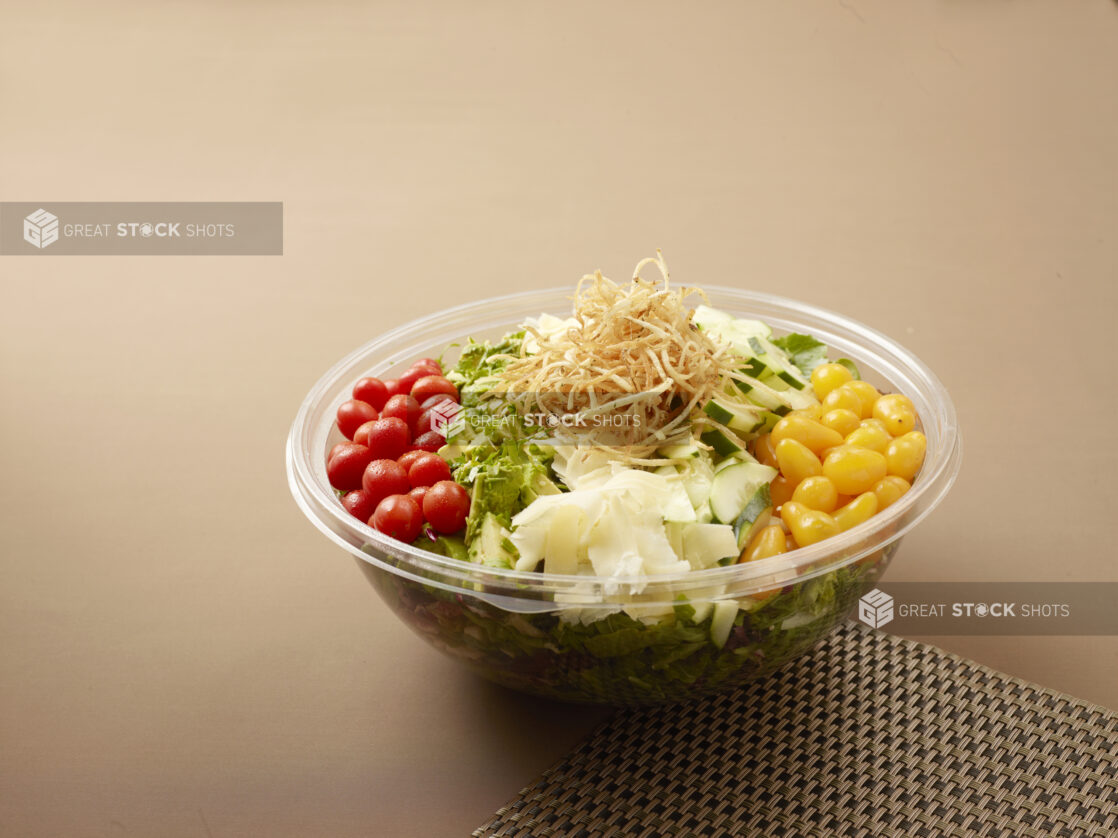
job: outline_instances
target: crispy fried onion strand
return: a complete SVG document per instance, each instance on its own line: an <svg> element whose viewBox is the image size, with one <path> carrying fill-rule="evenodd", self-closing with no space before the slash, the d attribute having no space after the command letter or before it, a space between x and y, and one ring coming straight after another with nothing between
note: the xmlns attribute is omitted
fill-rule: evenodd
<svg viewBox="0 0 1118 838"><path fill-rule="evenodd" d="M617 454L636 465L664 461L651 455L668 439L685 431L692 409L710 399L734 371L735 364L728 348L692 325L692 308L684 302L692 295L708 300L701 288L673 288L660 250L656 255L639 261L630 284L620 286L597 271L580 279L574 298L574 326L560 333L544 335L530 325L526 327L536 339L538 351L524 351L499 374L494 393L499 393L525 411L535 409L545 413L580 411L586 417L625 410L640 419ZM653 281L640 277L641 270L650 264L657 265L663 279Z"/></svg>

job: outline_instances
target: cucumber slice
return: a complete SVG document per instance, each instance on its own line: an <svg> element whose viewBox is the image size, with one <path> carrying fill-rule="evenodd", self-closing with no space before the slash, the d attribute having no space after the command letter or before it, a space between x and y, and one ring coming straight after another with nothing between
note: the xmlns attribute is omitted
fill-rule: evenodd
<svg viewBox="0 0 1118 838"><path fill-rule="evenodd" d="M697 625L702 623L713 612L714 603L708 600L693 601L690 603L695 612L692 618L693 623Z"/></svg>
<svg viewBox="0 0 1118 838"><path fill-rule="evenodd" d="M787 371L781 371L777 373L778 377L797 390L802 390L806 386L804 381Z"/></svg>
<svg viewBox="0 0 1118 838"><path fill-rule="evenodd" d="M697 445L692 442L685 443L663 446L656 451L660 456L671 459L689 459L698 457L702 451Z"/></svg>
<svg viewBox="0 0 1118 838"><path fill-rule="evenodd" d="M735 521L734 528L739 550L744 550L755 533L760 529L767 525L772 513L772 505L769 484L765 483L757 489Z"/></svg>
<svg viewBox="0 0 1118 838"><path fill-rule="evenodd" d="M726 312L703 305L699 305L693 311L692 322L702 330L716 334L728 342L732 342L735 338L741 340L747 339L751 336L771 337L772 333L771 327L762 321L743 318L736 318Z"/></svg>
<svg viewBox="0 0 1118 838"><path fill-rule="evenodd" d="M743 366L741 371L747 375L757 378L769 370L761 359L757 358L752 358Z"/></svg>
<svg viewBox="0 0 1118 838"><path fill-rule="evenodd" d="M695 458L685 461L676 467L682 480L683 487L692 505L696 510L706 508L709 500L713 475L713 469L708 458Z"/></svg>
<svg viewBox="0 0 1118 838"><path fill-rule="evenodd" d="M781 417L789 412L786 408L783 412L779 413L775 411L770 411L763 414L765 421L760 433L766 433L771 432Z"/></svg>
<svg viewBox="0 0 1118 838"><path fill-rule="evenodd" d="M860 373L854 361L847 358L839 358L834 362L844 367L851 372L854 380L861 380Z"/></svg>
<svg viewBox="0 0 1118 838"><path fill-rule="evenodd" d="M801 390L805 388L808 382L801 372L790 360L786 353L767 339L758 337L750 339L750 345L755 351L755 355L762 360L774 376L778 377L796 390Z"/></svg>
<svg viewBox="0 0 1118 838"><path fill-rule="evenodd" d="M777 474L777 469L757 463L743 463L723 469L714 476L711 487L710 507L715 520L721 523L732 524L742 513L759 487L763 485L767 486Z"/></svg>
<svg viewBox="0 0 1118 838"><path fill-rule="evenodd" d="M757 463L758 461L747 451L744 450L725 458L715 465L713 470L715 474L732 466L744 463Z"/></svg>
<svg viewBox="0 0 1118 838"><path fill-rule="evenodd" d="M718 429L711 429L700 434L700 440L714 449L715 453L721 457L725 457L740 452L744 451L743 446L737 441Z"/></svg>
<svg viewBox="0 0 1118 838"><path fill-rule="evenodd" d="M749 401L764 409L783 415L792 410L806 408L818 402L810 390L794 390L782 379L776 376L771 376L763 382L755 378L745 382L734 380L735 386L744 393Z"/></svg>
<svg viewBox="0 0 1118 838"><path fill-rule="evenodd" d="M724 327L728 327L734 320L733 316L726 312L706 305L695 306L692 316L692 322L700 329L704 331L718 331Z"/></svg>
<svg viewBox="0 0 1118 838"><path fill-rule="evenodd" d="M751 433L757 430L764 424L764 420L759 411L742 408L736 405L713 399L703 406L703 411L714 420L734 431L745 434Z"/></svg>
<svg viewBox="0 0 1118 838"><path fill-rule="evenodd" d="M738 603L733 600L723 600L715 603L711 619L711 627L710 632L712 641L716 647L722 648L727 641L738 611Z"/></svg>
<svg viewBox="0 0 1118 838"><path fill-rule="evenodd" d="M712 399L703 408L703 412L720 424L727 425L733 417L733 413L727 408Z"/></svg>

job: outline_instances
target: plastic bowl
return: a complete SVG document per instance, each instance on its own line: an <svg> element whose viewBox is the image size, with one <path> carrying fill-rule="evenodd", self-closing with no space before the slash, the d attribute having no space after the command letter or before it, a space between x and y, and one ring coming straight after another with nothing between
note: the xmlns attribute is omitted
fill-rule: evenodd
<svg viewBox="0 0 1118 838"><path fill-rule="evenodd" d="M353 518L342 507L327 480L324 454L341 438L334 424L335 412L359 377L396 375L421 356L438 355L466 338L493 339L513 330L529 315L570 312L571 289L536 291L493 298L443 311L398 327L351 353L327 372L303 401L289 434L286 455L290 488L303 513L331 540L351 554L381 597L424 640L489 679L518 690L568 701L623 705L681 701L762 677L810 649L849 615L856 603L883 573L904 535L941 501L957 476L962 451L954 408L943 386L921 361L889 338L846 317L780 297L723 287L706 288L711 305L737 315L765 320L778 332L808 332L827 344L833 356L854 358L866 379L909 396L917 408L928 443L925 462L910 491L884 511L839 536L769 559L664 577L610 580L489 568L444 557L389 539Z"/></svg>

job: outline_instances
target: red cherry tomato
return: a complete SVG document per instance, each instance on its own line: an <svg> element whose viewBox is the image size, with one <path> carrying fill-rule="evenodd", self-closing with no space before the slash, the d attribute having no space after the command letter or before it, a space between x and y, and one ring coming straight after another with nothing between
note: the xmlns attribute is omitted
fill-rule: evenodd
<svg viewBox="0 0 1118 838"><path fill-rule="evenodd" d="M384 379L383 382L386 389L386 397L390 398L391 396L403 393L406 394L411 390L402 389L400 384L399 379Z"/></svg>
<svg viewBox="0 0 1118 838"><path fill-rule="evenodd" d="M421 412L419 417L416 422L413 431L413 436L418 437L432 430L433 413L429 408Z"/></svg>
<svg viewBox="0 0 1118 838"><path fill-rule="evenodd" d="M407 424L398 418L388 417L375 420L371 427L363 434L368 440L368 446L373 453L373 459L395 459L405 452L409 446L410 436Z"/></svg>
<svg viewBox="0 0 1118 838"><path fill-rule="evenodd" d="M326 460L327 464L337 453L348 445L353 443L347 441L345 442L340 442L333 446L329 453L327 455Z"/></svg>
<svg viewBox="0 0 1118 838"><path fill-rule="evenodd" d="M416 361L406 372L401 375L399 379L401 387L401 392L409 392L416 381L423 377L433 375L441 375L442 371L441 367L435 359L425 358Z"/></svg>
<svg viewBox="0 0 1118 838"><path fill-rule="evenodd" d="M369 445L369 434L376 426L377 419L364 423L354 432L353 441L358 444Z"/></svg>
<svg viewBox="0 0 1118 838"><path fill-rule="evenodd" d="M400 392L405 393L409 393L417 380L428 374L426 370L413 367L400 375L399 380Z"/></svg>
<svg viewBox="0 0 1118 838"><path fill-rule="evenodd" d="M416 449L428 452L436 452L446 444L446 440L444 436L434 431L428 431L416 437L413 444Z"/></svg>
<svg viewBox="0 0 1118 838"><path fill-rule="evenodd" d="M420 403L421 409L426 410L431 408L437 404L444 401L450 401L458 403L458 399L442 392L431 396Z"/></svg>
<svg viewBox="0 0 1118 838"><path fill-rule="evenodd" d="M380 501L369 523L377 530L393 538L410 543L418 537L423 521L423 517L417 502L407 494L391 494Z"/></svg>
<svg viewBox="0 0 1118 838"><path fill-rule="evenodd" d="M411 394L418 402L422 402L434 395L442 394L451 396L457 402L459 395L456 386L442 375L428 375L417 380L411 390Z"/></svg>
<svg viewBox="0 0 1118 838"><path fill-rule="evenodd" d="M422 486L411 489L407 494L414 499L422 509L422 505L423 499L429 489L427 486Z"/></svg>
<svg viewBox="0 0 1118 838"><path fill-rule="evenodd" d="M375 510L376 505L372 502L372 498L362 489L351 491L343 497L342 502L343 506L355 517L366 523Z"/></svg>
<svg viewBox="0 0 1118 838"><path fill-rule="evenodd" d="M368 403L379 411L387 400L389 394L383 381L374 377L366 377L359 380L353 388L352 393L354 399Z"/></svg>
<svg viewBox="0 0 1118 838"><path fill-rule="evenodd" d="M412 487L432 486L441 481L449 481L451 477L451 471L449 465L438 454L423 452L421 456L415 460L408 470L408 478Z"/></svg>
<svg viewBox="0 0 1118 838"><path fill-rule="evenodd" d="M339 429L345 437L352 440L355 432L365 422L376 420L379 415L377 410L371 405L361 401L351 400L342 404L337 410L337 422Z"/></svg>
<svg viewBox="0 0 1118 838"><path fill-rule="evenodd" d="M422 412L418 403L411 395L398 394L389 398L382 412L382 416L399 418L404 421L409 429L413 429Z"/></svg>
<svg viewBox="0 0 1118 838"><path fill-rule="evenodd" d="M406 470L409 470L412 464L421 457L426 455L428 452L419 449L415 449L405 452L404 454L397 458L397 462Z"/></svg>
<svg viewBox="0 0 1118 838"><path fill-rule="evenodd" d="M361 482L361 486L375 507L381 500L390 495L406 493L412 488L408 480L406 471L395 460L383 459L371 460L364 470Z"/></svg>
<svg viewBox="0 0 1118 838"><path fill-rule="evenodd" d="M331 458L327 465L327 473L329 481L334 488L341 490L352 490L361 488L363 473L373 458L370 449L364 446L353 443L348 443Z"/></svg>
<svg viewBox="0 0 1118 838"><path fill-rule="evenodd" d="M469 511L470 503L469 495L463 487L450 480L445 480L437 483L428 490L423 501L423 515L436 531L445 534L455 533L464 527Z"/></svg>

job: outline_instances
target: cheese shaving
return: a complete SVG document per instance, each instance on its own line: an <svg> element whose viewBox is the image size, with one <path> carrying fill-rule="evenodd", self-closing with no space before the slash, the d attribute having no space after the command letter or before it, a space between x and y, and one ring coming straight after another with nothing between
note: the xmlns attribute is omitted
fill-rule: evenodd
<svg viewBox="0 0 1118 838"><path fill-rule="evenodd" d="M635 418L618 453L633 464L663 462L652 456L656 448L688 428L688 419L694 407L703 404L721 388L736 365L729 349L692 325L692 308L685 302L692 294L707 300L701 288L673 288L662 254L657 249L657 255L640 261L628 286L616 283L597 272L583 277L575 290L573 318L563 330L539 330L532 322L525 326L532 339L526 341L520 355L502 371L493 392L502 394L522 410L553 414L577 411L585 418L612 416L623 410ZM663 277L654 281L641 277L642 269L655 264Z"/></svg>

